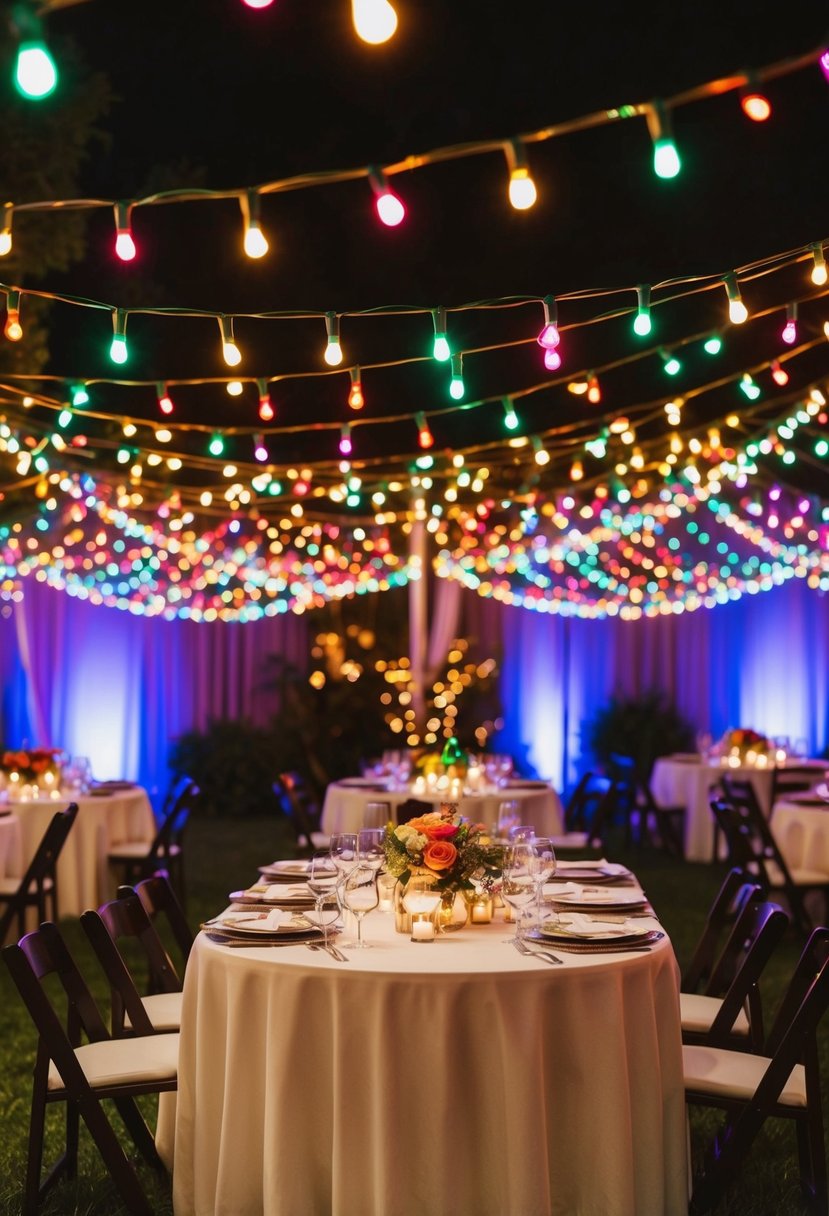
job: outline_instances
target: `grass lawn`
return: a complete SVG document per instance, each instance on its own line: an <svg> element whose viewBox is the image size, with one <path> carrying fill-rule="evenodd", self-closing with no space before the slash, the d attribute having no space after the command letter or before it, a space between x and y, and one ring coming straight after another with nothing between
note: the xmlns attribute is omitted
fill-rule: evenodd
<svg viewBox="0 0 829 1216"><path fill-rule="evenodd" d="M188 839L189 918L194 925L224 907L228 892L255 878L257 864L292 854L292 837L283 824L271 820L253 819L238 821L207 820L191 822ZM0 1216L18 1216L27 1145L31 1071L34 1055L34 1031L4 966L0 970L0 1102L3 1135L0 1139ZM648 849L627 853L610 845L608 857L628 863L638 875L673 942L680 966L685 964L702 927L706 910L722 880L723 870L705 865L683 864ZM717 1208L717 1216L800 1216L805 1210L800 1201L794 1130L786 1122L769 1123L757 1141L733 1194ZM83 1216L112 1216L125 1211L83 1127L81 1133L80 1178L76 1184L60 1184L46 1199L41 1209L45 1216L64 1212ZM764 1006L771 1016L799 952L799 941L789 934L772 963L764 987ZM67 920L61 924L69 946L105 1010L107 995L77 921ZM155 1211L161 1216L172 1212L169 1183L141 1171ZM696 1151L709 1139L717 1116L696 1110L692 1116L692 1142ZM53 1160L61 1143L60 1106L49 1113L46 1160ZM824 1084L829 1078L829 1028L823 1028L822 1069ZM147 1103L148 1117L153 1118L154 1099Z"/></svg>

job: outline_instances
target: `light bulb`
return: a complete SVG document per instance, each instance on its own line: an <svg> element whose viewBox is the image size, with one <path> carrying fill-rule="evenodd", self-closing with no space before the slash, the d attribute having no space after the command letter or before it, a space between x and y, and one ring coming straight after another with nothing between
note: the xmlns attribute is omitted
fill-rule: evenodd
<svg viewBox="0 0 829 1216"><path fill-rule="evenodd" d="M236 397L241 395L243 391L243 383L237 380L229 380L226 384L226 390L228 394L233 397Z"/></svg>
<svg viewBox="0 0 829 1216"><path fill-rule="evenodd" d="M754 122L764 122L770 117L772 108L769 100L760 90L755 81L750 80L747 86L741 91L740 100L741 107L746 116Z"/></svg>
<svg viewBox="0 0 829 1216"><path fill-rule="evenodd" d="M273 420L275 413L269 393L267 381L263 379L258 379L257 385L259 396L259 416L262 421L269 422Z"/></svg>
<svg viewBox="0 0 829 1216"><path fill-rule="evenodd" d="M677 375L681 369L681 363L677 357L661 349L659 353L663 361L663 369L665 373L671 376Z"/></svg>
<svg viewBox="0 0 829 1216"><path fill-rule="evenodd" d="M348 397L348 406L354 410L359 410L363 408L365 402L362 387L359 367L350 369L350 376L351 382Z"/></svg>
<svg viewBox="0 0 829 1216"><path fill-rule="evenodd" d="M0 256L6 256L11 252L13 240L12 237L12 228L13 204L5 204L3 210L2 227L0 227Z"/></svg>
<svg viewBox="0 0 829 1216"><path fill-rule="evenodd" d="M249 7L256 10L265 8L270 6L273 0L244 0L244 3Z"/></svg>
<svg viewBox="0 0 829 1216"><path fill-rule="evenodd" d="M325 362L330 366L339 366L343 360L343 352L340 344L339 333L339 320L335 313L327 312L325 316L327 333L327 342L324 354Z"/></svg>
<svg viewBox="0 0 829 1216"><path fill-rule="evenodd" d="M523 167L517 167L511 171L508 190L509 200L513 208L519 210L526 210L532 207L537 200L537 190L528 169Z"/></svg>
<svg viewBox="0 0 829 1216"><path fill-rule="evenodd" d="M633 326L634 333L640 337L646 337L651 333L652 327L650 308L650 286L642 285L637 288L637 313L634 319Z"/></svg>
<svg viewBox="0 0 829 1216"><path fill-rule="evenodd" d="M601 391L598 378L595 374L591 374L588 380L587 395L588 400L593 404L598 404L601 400Z"/></svg>
<svg viewBox="0 0 829 1216"><path fill-rule="evenodd" d="M120 365L127 363L128 358L128 351L126 337L127 314L125 310L117 309L112 312L113 336L109 352L111 361Z"/></svg>
<svg viewBox="0 0 829 1216"><path fill-rule="evenodd" d="M339 450L342 455L347 456L351 455L352 450L351 430L349 424L344 424L341 429L341 434L339 444Z"/></svg>
<svg viewBox="0 0 829 1216"><path fill-rule="evenodd" d="M519 420L514 408L512 401L508 398L504 398L502 402L504 410L504 425L508 430L513 431L517 429L519 425Z"/></svg>
<svg viewBox="0 0 829 1216"><path fill-rule="evenodd" d="M751 400L756 400L760 395L761 391L754 381L749 373L743 373L740 383L740 387L744 394Z"/></svg>
<svg viewBox="0 0 829 1216"><path fill-rule="evenodd" d="M797 304L794 302L787 306L786 319L784 326L781 332L781 339L788 345L793 345L797 340Z"/></svg>
<svg viewBox="0 0 829 1216"><path fill-rule="evenodd" d="M423 412L416 414L415 419L418 430L418 437L419 445L423 448L429 448L433 446L434 440Z"/></svg>
<svg viewBox="0 0 829 1216"><path fill-rule="evenodd" d="M235 341L233 333L233 319L221 314L218 318L220 329L223 357L227 366L235 367L241 363L242 355Z"/></svg>
<svg viewBox="0 0 829 1216"><path fill-rule="evenodd" d="M544 362L546 370L551 371L556 371L561 367L562 361L560 353L557 349L553 348L545 350Z"/></svg>
<svg viewBox="0 0 829 1216"><path fill-rule="evenodd" d="M370 184L375 196L375 206L379 217L383 224L390 227L394 227L400 224L406 216L405 208L401 200L391 189L383 171L376 168L371 168L368 175Z"/></svg>
<svg viewBox="0 0 829 1216"><path fill-rule="evenodd" d="M719 335L715 334L707 338L703 344L703 348L706 353L710 355L714 355L719 354L722 348L722 340Z"/></svg>
<svg viewBox="0 0 829 1216"><path fill-rule="evenodd" d="M646 111L649 130L653 141L653 168L656 175L663 179L672 179L680 173L681 163L671 132L669 115L662 102L654 102Z"/></svg>
<svg viewBox="0 0 829 1216"><path fill-rule="evenodd" d="M450 396L456 400L460 400L464 396L465 390L462 371L462 354L452 355L451 366L451 379L449 389Z"/></svg>
<svg viewBox="0 0 829 1216"><path fill-rule="evenodd" d="M770 366L771 375L775 383L781 387L786 385L789 381L789 375L778 359L774 359Z"/></svg>
<svg viewBox="0 0 829 1216"><path fill-rule="evenodd" d="M829 81L829 49L822 51L819 57L819 65L823 74L827 81Z"/></svg>
<svg viewBox="0 0 829 1216"><path fill-rule="evenodd" d="M174 404L169 395L166 384L159 382L156 387L157 400L160 411L166 415L172 414L174 410Z"/></svg>
<svg viewBox="0 0 829 1216"><path fill-rule="evenodd" d="M213 434L210 440L208 448L209 453L214 456L221 456L224 452L224 441L221 435L218 432Z"/></svg>
<svg viewBox="0 0 829 1216"><path fill-rule="evenodd" d="M352 14L355 31L362 40L373 45L379 45L389 40L395 32L398 22L397 15L391 3L386 0L352 0Z"/></svg>
<svg viewBox="0 0 829 1216"><path fill-rule="evenodd" d="M742 299L735 275L731 273L726 275L723 281L727 292L729 319L735 325L744 323L748 317L748 311Z"/></svg>
<svg viewBox="0 0 829 1216"><path fill-rule="evenodd" d="M829 276L827 273L827 265L825 259L823 247L821 243L816 243L811 246L813 257L813 266L811 272L811 280L814 285L819 286L825 285Z"/></svg>
<svg viewBox="0 0 829 1216"><path fill-rule="evenodd" d="M55 90L58 79L56 66L45 44L39 41L21 42L18 51L15 73L15 85L19 92L28 99L37 100L47 97Z"/></svg>
<svg viewBox="0 0 829 1216"><path fill-rule="evenodd" d="M71 391L72 403L73 407L78 408L82 407L88 404L90 400L89 394L84 384L79 383L72 386Z"/></svg>
<svg viewBox="0 0 829 1216"><path fill-rule="evenodd" d="M537 338L537 343L546 350L554 349L560 342L560 333L558 326L557 306L554 296L546 296L542 302L544 311L544 325Z"/></svg>
<svg viewBox="0 0 829 1216"><path fill-rule="evenodd" d="M574 481L583 479L584 475L584 470L582 461L579 458L573 461L570 470L570 479Z"/></svg>
<svg viewBox="0 0 829 1216"><path fill-rule="evenodd" d="M432 316L434 331L433 356L437 361L444 362L451 358L451 352L447 337L447 330L446 313L444 308L440 307L432 311Z"/></svg>
<svg viewBox="0 0 829 1216"><path fill-rule="evenodd" d="M121 202L115 205L116 230L115 253L121 261L132 261L136 255L136 248L131 230L130 209L126 203Z"/></svg>
<svg viewBox="0 0 829 1216"><path fill-rule="evenodd" d="M269 244L260 227L258 222L251 221L246 228L244 238L244 250L247 256L253 259L257 259L266 255L269 249Z"/></svg>
<svg viewBox="0 0 829 1216"><path fill-rule="evenodd" d="M267 462L269 458L269 454L265 444L263 435L259 434L254 437L254 456L257 461L261 463Z"/></svg>
<svg viewBox="0 0 829 1216"><path fill-rule="evenodd" d="M4 333L7 339L15 342L21 340L23 335L19 312L20 306L20 293L16 291L8 291L6 299L7 316L4 327Z"/></svg>

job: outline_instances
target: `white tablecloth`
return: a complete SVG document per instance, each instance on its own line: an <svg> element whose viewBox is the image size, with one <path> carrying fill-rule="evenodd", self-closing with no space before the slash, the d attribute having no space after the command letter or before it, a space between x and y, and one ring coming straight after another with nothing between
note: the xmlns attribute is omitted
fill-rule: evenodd
<svg viewBox="0 0 829 1216"><path fill-rule="evenodd" d="M187 967L183 1000L178 1095L162 1096L158 1134L159 1151L170 1162L175 1121L174 1210L177 1216L657 1216L687 1212L686 1130L675 958L667 938L649 953L566 956L563 967L525 959L504 942L511 925L472 926L425 946L395 932L390 914L369 914L363 932L375 949L351 952L345 965L301 946L231 949L199 936Z"/></svg>
<svg viewBox="0 0 829 1216"><path fill-rule="evenodd" d="M710 809L711 789L724 773L737 777L750 779L761 807L766 814L770 813L772 792L773 770L750 767L731 768L705 762L699 757L690 756L676 757L666 756L656 760L651 779L651 788L657 803L667 805L686 805L685 832L685 858L692 861L712 861L714 841L714 820ZM825 761L815 762L816 774L826 769ZM807 762L800 760L795 765L801 769Z"/></svg>
<svg viewBox="0 0 829 1216"><path fill-rule="evenodd" d="M21 826L19 817L13 813L6 813L0 817L0 877L22 877L24 867L23 862L23 844Z"/></svg>
<svg viewBox="0 0 829 1216"><path fill-rule="evenodd" d="M563 810L558 794L548 782L522 782L517 782L497 791L463 796L459 804L460 813L473 820L491 826L497 823L500 804L506 800L517 800L522 823L532 824L540 835L559 835L563 829ZM327 833L357 831L363 826L366 803L374 801L388 802L393 819L397 818L397 807L409 798L432 802L436 809L446 795L413 793L411 789L390 791L378 783L359 784L356 780L331 783L327 788L321 818L322 830Z"/></svg>
<svg viewBox="0 0 829 1216"><path fill-rule="evenodd" d="M77 915L115 896L118 879L108 867L107 854L118 843L128 840L144 840L149 847L157 827L146 790L136 787L101 796L89 795L67 796L59 800L43 799L15 802L14 811L20 821L22 834L23 866L28 864L56 810L64 809L71 801L78 801L79 811L58 862L58 898L60 915Z"/></svg>
<svg viewBox="0 0 829 1216"><path fill-rule="evenodd" d="M829 801L817 799L814 795L805 794L800 797L777 800L772 811L771 825L774 836L788 865L793 868L805 868L824 872L829 879Z"/></svg>

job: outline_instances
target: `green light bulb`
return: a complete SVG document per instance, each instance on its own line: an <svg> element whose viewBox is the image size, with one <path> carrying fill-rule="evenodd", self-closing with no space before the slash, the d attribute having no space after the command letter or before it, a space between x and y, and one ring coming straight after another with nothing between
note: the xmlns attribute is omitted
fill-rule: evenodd
<svg viewBox="0 0 829 1216"><path fill-rule="evenodd" d="M125 335L117 334L113 336L110 348L110 357L113 362L117 364L126 364L128 357L128 350Z"/></svg>
<svg viewBox="0 0 829 1216"><path fill-rule="evenodd" d="M672 179L679 174L681 167L681 162L673 139L667 138L659 138L654 141L653 158L653 166L655 174L662 179Z"/></svg>
<svg viewBox="0 0 829 1216"><path fill-rule="evenodd" d="M720 353L723 344L721 338L717 335L713 335L704 342L703 347L704 351L710 355L715 355Z"/></svg>
<svg viewBox="0 0 829 1216"><path fill-rule="evenodd" d="M20 43L16 64L14 81L17 89L21 95L28 99L37 100L47 97L55 90L58 79L57 69L47 47L39 40Z"/></svg>
<svg viewBox="0 0 829 1216"><path fill-rule="evenodd" d="M221 435L217 433L211 437L208 450L210 454L214 456L221 456L224 452L224 441Z"/></svg>

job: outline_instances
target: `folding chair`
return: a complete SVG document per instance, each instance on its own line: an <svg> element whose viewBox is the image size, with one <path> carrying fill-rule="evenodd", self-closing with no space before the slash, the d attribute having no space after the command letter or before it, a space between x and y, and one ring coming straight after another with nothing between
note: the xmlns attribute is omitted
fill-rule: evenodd
<svg viewBox="0 0 829 1216"><path fill-rule="evenodd" d="M168 954L137 894L132 890L128 895L106 903L97 910L86 910L80 917L81 924L110 984L112 1033L116 1038L130 1032L141 1035L178 1030L180 1026L182 983ZM141 997L125 955L138 953L142 964L147 964L149 976L155 977L154 993ZM130 952L128 942L136 949Z"/></svg>
<svg viewBox="0 0 829 1216"><path fill-rule="evenodd" d="M829 1005L829 928L818 928L809 937L761 1053L744 1053L711 1046L689 1045L682 1047L686 1103L725 1110L726 1120L711 1147L703 1169L694 1184L690 1211L694 1214L708 1212L718 1203L751 1149L753 1140L767 1118L788 1118L796 1125L801 1184L805 1199L813 1212L825 1215L829 1207L818 1055L817 1028Z"/></svg>
<svg viewBox="0 0 829 1216"><path fill-rule="evenodd" d="M707 914L705 924L690 961L682 974L680 986L681 992L692 993L700 991L708 982L724 943L726 930L730 930L745 904L750 901L761 901L764 897L763 887L746 870L735 866L727 874Z"/></svg>
<svg viewBox="0 0 829 1216"><path fill-rule="evenodd" d="M186 906L183 841L190 815L200 797L200 790L194 781L187 780L181 785L176 787L168 809L164 812L161 823L149 847L145 841L126 841L118 844L108 853L108 860L111 865L121 870L122 884L131 885L163 868L167 872L176 890L182 906Z"/></svg>
<svg viewBox="0 0 829 1216"><path fill-rule="evenodd" d="M103 1098L112 1099L132 1139L146 1161L159 1171L164 1171L151 1134L134 1100L138 1095L171 1091L177 1088L178 1034L112 1039L91 994L54 924L47 922L3 950L3 957L38 1032L27 1162L22 1209L23 1216L35 1216L41 1199L62 1174L71 1179L77 1175L79 1120L83 1118L128 1211L139 1216L153 1216L153 1210L101 1104ZM66 1104L66 1149L41 1183L46 1107L58 1101ZM58 977L66 999L52 1003L53 977ZM65 1007L65 1024L60 1008Z"/></svg>
<svg viewBox="0 0 829 1216"><path fill-rule="evenodd" d="M564 833L551 838L557 854L575 851L590 850L599 854L602 848L605 830L615 802L615 794L612 781L608 776L592 771L587 771L583 775L568 800L564 809Z"/></svg>
<svg viewBox="0 0 829 1216"><path fill-rule="evenodd" d="M807 895L816 892L823 896L825 915L829 915L829 877L825 872L804 867L789 868L777 844L768 821L760 808L750 783L745 783L748 789L722 778L729 797L712 800L711 809L727 843L730 863L744 868L756 876L767 891L785 895L796 928L805 938L814 926L804 900Z"/></svg>
<svg viewBox="0 0 829 1216"><path fill-rule="evenodd" d="M293 829L299 852L307 852L328 847L329 839L321 830L321 810L301 774L294 771L280 773L273 787L281 806Z"/></svg>
<svg viewBox="0 0 829 1216"><path fill-rule="evenodd" d="M759 981L766 966L784 934L789 922L787 914L776 904L749 898L745 903L735 922L723 949L702 992L680 993L680 1010L683 1042L761 1051L763 1042L763 1019Z"/></svg>
<svg viewBox="0 0 829 1216"><path fill-rule="evenodd" d="M118 886L117 898L136 893L151 922L158 929L159 918L166 925L181 956L181 972L186 965L195 937L166 871L160 870L150 877L142 880L133 887L126 885ZM150 973L150 991L160 991L161 976Z"/></svg>
<svg viewBox="0 0 829 1216"><path fill-rule="evenodd" d="M52 920L57 920L59 913L57 875L57 863L78 812L78 803L70 803L66 810L56 812L45 832L22 878L0 878L0 904L6 904L0 919L0 942L4 941L16 917L18 935L22 936L26 930L26 911L31 908L36 909L38 924L47 919L47 901L50 907Z"/></svg>

